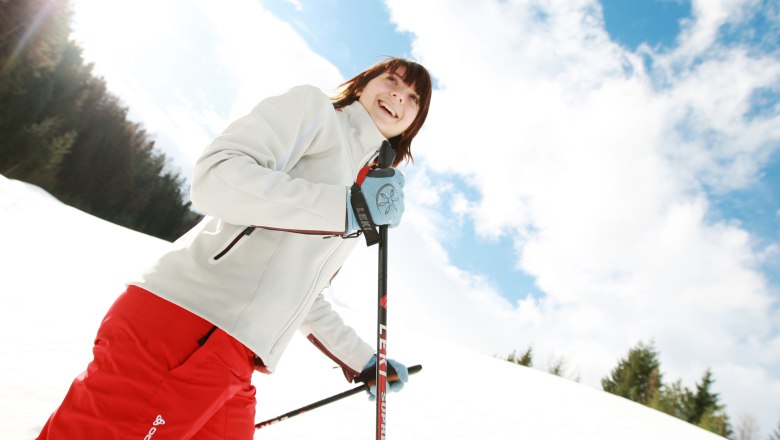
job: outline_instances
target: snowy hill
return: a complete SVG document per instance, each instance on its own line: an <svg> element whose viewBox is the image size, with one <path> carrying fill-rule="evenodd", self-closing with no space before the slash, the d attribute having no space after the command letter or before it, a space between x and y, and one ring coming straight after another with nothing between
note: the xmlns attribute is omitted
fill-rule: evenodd
<svg viewBox="0 0 780 440"><path fill-rule="evenodd" d="M91 356L91 341L103 314L123 288L123 282L165 250L167 243L111 224L64 205L36 187L0 177L0 321L3 329L0 339L0 439L34 439L47 417L61 400L72 378L85 367ZM663 439L712 440L721 438L674 418L629 401L574 382L520 366L463 348L439 335L421 333L399 323L401 312L394 317L391 301L389 343L390 357L423 365L423 371L412 378L405 390L388 398L388 437L392 439L448 438L619 440ZM350 388L334 365L301 338L296 338L273 376L255 375L258 391L257 422ZM374 435L374 405L360 394L258 431L257 438L276 440L316 438L365 439ZM333 301L348 321L371 342L374 311L364 303L348 308L337 298ZM352 281L349 274L340 276L343 283Z"/></svg>

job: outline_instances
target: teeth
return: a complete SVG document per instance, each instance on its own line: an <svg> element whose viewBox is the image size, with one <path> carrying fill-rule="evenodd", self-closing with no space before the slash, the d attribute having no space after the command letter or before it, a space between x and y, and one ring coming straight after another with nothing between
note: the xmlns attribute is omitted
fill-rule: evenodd
<svg viewBox="0 0 780 440"><path fill-rule="evenodd" d="M396 113L389 107L384 103L380 103L380 105L388 111L393 117L397 117Z"/></svg>

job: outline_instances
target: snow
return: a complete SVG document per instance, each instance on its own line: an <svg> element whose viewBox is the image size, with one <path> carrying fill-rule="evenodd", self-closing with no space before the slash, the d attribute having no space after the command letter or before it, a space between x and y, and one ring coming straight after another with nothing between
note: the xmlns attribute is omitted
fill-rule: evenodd
<svg viewBox="0 0 780 440"><path fill-rule="evenodd" d="M71 381L90 361L92 338L105 311L124 287L124 281L142 269L168 247L169 243L109 223L62 204L39 188L0 176L0 325L0 439L33 439L64 396ZM390 309L388 350L392 358L423 365L423 371L413 376L402 392L391 394L388 399L388 439L442 438L471 440L475 438L508 439L648 440L667 439L705 440L722 438L681 421L630 401L575 382L466 349L442 335L423 334L394 325ZM258 389L257 422L262 421L353 387L325 356L312 347L302 336L294 340L274 375L255 374L254 382ZM373 437L375 405L359 394L259 430L256 438L271 440L317 438L364 439ZM372 328L375 311L350 308L335 304L348 322L361 329Z"/></svg>

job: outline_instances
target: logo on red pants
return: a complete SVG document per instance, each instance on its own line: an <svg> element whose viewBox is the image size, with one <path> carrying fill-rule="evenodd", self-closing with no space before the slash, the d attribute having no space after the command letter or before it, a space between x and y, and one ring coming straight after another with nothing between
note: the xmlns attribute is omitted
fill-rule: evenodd
<svg viewBox="0 0 780 440"><path fill-rule="evenodd" d="M155 420L153 421L152 426L145 437L144 436L144 440L152 440L152 438L157 431L157 427L165 424L165 420L163 419L161 415L157 415Z"/></svg>

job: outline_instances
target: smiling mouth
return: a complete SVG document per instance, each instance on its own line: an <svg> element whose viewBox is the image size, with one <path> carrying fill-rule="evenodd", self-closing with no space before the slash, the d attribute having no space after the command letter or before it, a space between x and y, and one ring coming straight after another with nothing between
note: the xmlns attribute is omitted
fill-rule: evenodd
<svg viewBox="0 0 780 440"><path fill-rule="evenodd" d="M384 102L380 101L379 103L380 107L384 109L388 114L394 118L396 118L398 117L396 113L394 112L392 108L391 108L386 104Z"/></svg>

